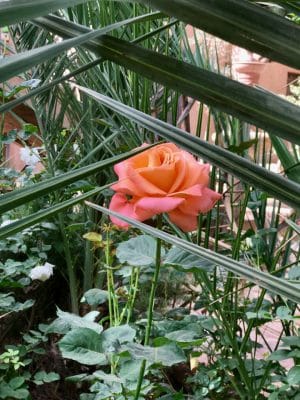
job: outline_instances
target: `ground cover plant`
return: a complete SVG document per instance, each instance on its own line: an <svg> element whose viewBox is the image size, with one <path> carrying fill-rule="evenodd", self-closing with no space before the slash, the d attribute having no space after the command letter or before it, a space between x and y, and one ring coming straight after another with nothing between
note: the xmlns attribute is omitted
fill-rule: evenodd
<svg viewBox="0 0 300 400"><path fill-rule="evenodd" d="M209 52L206 40L199 40L195 31L195 49L191 47L185 30L188 24L281 63L300 69L299 38L299 2L282 1L264 2L209 0L137 1L75 0L61 1L40 0L35 2L8 0L0 4L0 25L10 32L13 47L0 42L3 56L0 62L1 95L0 234L0 399L74 399L89 400L112 399L296 399L300 397L299 326L299 164L300 124L297 84L293 86L292 98L282 98L263 90L238 83L220 69L217 52ZM34 111L35 124L19 120L21 128L5 132L5 116L16 116L16 107L24 103ZM20 154L26 165L21 172L11 169L4 157L7 146L16 142L25 147ZM188 132L190 110L187 97L200 102L196 136ZM270 172L273 153L281 163L282 173ZM277 326L276 341L271 343L267 327ZM205 127L205 105L208 105L208 122ZM211 135L210 120L216 131Z"/></svg>

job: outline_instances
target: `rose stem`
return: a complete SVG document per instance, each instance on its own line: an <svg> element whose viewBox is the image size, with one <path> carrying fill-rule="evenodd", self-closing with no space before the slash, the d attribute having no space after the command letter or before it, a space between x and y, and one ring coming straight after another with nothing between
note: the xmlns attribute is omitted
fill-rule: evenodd
<svg viewBox="0 0 300 400"><path fill-rule="evenodd" d="M144 346L148 345L150 337L152 325L153 313L155 297L156 290L160 271L161 261L161 239L157 238L156 241L156 252L155 265L155 269L152 281L149 299L147 322L145 333ZM146 365L146 360L143 360L141 366L136 389L134 400L138 400L141 389L142 383L144 376ZM157 215L157 228L161 230L162 222L162 214Z"/></svg>

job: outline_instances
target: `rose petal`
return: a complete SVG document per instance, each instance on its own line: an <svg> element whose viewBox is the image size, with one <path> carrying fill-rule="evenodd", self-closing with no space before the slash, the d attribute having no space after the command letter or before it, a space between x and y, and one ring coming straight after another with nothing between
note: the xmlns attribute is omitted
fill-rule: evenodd
<svg viewBox="0 0 300 400"><path fill-rule="evenodd" d="M141 188L140 186L136 184L132 181L131 177L137 174L137 173L132 167L130 163L127 163L123 162L116 165L115 166L115 171L118 175L119 177L119 181L111 186L111 187L114 191L135 196L140 196L140 197L146 194Z"/></svg>
<svg viewBox="0 0 300 400"><path fill-rule="evenodd" d="M199 202L199 212L201 213L205 213L212 209L217 201L219 201L222 197L222 195L208 188L204 188L203 190L203 194Z"/></svg>
<svg viewBox="0 0 300 400"><path fill-rule="evenodd" d="M197 216L195 215L187 214L182 212L178 209L175 210L168 213L168 214L171 221L185 232L188 232L193 231L197 229L198 221Z"/></svg>
<svg viewBox="0 0 300 400"><path fill-rule="evenodd" d="M185 202L180 205L179 209L181 212L193 215L197 215L200 213L205 213L214 207L215 203L222 198L222 195L208 188L201 188L201 196L190 196L185 198Z"/></svg>
<svg viewBox="0 0 300 400"><path fill-rule="evenodd" d="M134 204L129 202L125 195L121 193L117 193L115 194L114 194L111 200L109 207L110 210L117 212L125 216L130 217L136 219L136 215L134 211ZM110 216L111 221L116 225L120 227L127 227L130 225L114 216Z"/></svg>
<svg viewBox="0 0 300 400"><path fill-rule="evenodd" d="M169 194L170 197L180 197L187 198L191 196L202 196L203 194L204 185L198 184L196 185L195 185L186 189L184 189L180 191Z"/></svg>
<svg viewBox="0 0 300 400"><path fill-rule="evenodd" d="M134 219L139 221L143 221L149 219L156 214L148 210L138 209L137 210L135 206L138 198L133 198L129 200L127 198L123 193L116 193L112 198L109 207L110 210L117 212L123 215ZM116 225L120 227L127 227L130 225L114 216L110 216L111 221Z"/></svg>
<svg viewBox="0 0 300 400"><path fill-rule="evenodd" d="M180 151L176 165L177 170L176 173L176 179L170 189L170 193L183 190L188 188L197 184L201 184L207 186L209 182L209 168L210 168L208 164L200 164L192 155L185 151L181 150Z"/></svg>
<svg viewBox="0 0 300 400"><path fill-rule="evenodd" d="M149 167L143 168L139 170L139 175L153 185L161 190L165 193L169 191L173 183L176 178L176 171L173 165L161 165L156 167Z"/></svg>
<svg viewBox="0 0 300 400"><path fill-rule="evenodd" d="M147 211L152 214L152 216L162 213L171 211L178 207L178 206L184 202L184 198L158 197L144 197L140 199L135 203L135 210L137 213L143 210Z"/></svg>

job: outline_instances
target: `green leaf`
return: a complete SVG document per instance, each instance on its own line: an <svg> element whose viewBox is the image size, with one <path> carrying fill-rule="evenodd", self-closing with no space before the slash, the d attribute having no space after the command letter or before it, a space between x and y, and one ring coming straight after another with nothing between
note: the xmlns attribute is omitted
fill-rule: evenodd
<svg viewBox="0 0 300 400"><path fill-rule="evenodd" d="M292 227L292 228L296 233L300 235L300 226L293 221L287 218L284 218L287 224Z"/></svg>
<svg viewBox="0 0 300 400"><path fill-rule="evenodd" d="M260 310L256 312L246 312L246 315L249 320L252 319L261 319L272 320L273 318L271 313L263 310Z"/></svg>
<svg viewBox="0 0 300 400"><path fill-rule="evenodd" d="M16 389L20 388L25 382L25 381L24 377L19 376L21 377L16 377L12 379L9 382L9 386L10 384L11 388Z"/></svg>
<svg viewBox="0 0 300 400"><path fill-rule="evenodd" d="M89 232L85 234L84 233L83 238L92 242L99 243L103 242L102 241L102 235L96 232Z"/></svg>
<svg viewBox="0 0 300 400"><path fill-rule="evenodd" d="M141 235L137 237L121 243L117 246L116 255L118 259L121 263L127 263L132 266L147 266L155 264L156 241L151 236L145 235ZM164 254L164 250L162 248L162 258Z"/></svg>
<svg viewBox="0 0 300 400"><path fill-rule="evenodd" d="M65 381L75 383L85 381L92 381L93 379L93 377L92 376L87 374L88 373L83 373L81 374L80 374L69 376L65 378Z"/></svg>
<svg viewBox="0 0 300 400"><path fill-rule="evenodd" d="M64 312L58 309L57 314L58 318L50 324L47 330L48 333L53 332L63 334L67 333L70 330L78 328L88 328L94 331L99 334L101 333L103 329L101 325L90 320L85 317L81 317L72 313ZM93 315L93 319L96 317Z"/></svg>
<svg viewBox="0 0 300 400"><path fill-rule="evenodd" d="M177 247L173 247L168 253L166 258L163 263L168 266L172 266L184 271L185 272L191 272L196 273L200 271L198 270L211 271L216 264L211 262L204 258L195 255L188 252Z"/></svg>
<svg viewBox="0 0 300 400"><path fill-rule="evenodd" d="M185 329L179 329L181 330L176 330L165 335L166 338L176 342L180 345L182 344L187 345L191 345L198 346L202 344L202 343L206 341L206 338L199 338L199 335L194 331L189 330Z"/></svg>
<svg viewBox="0 0 300 400"><path fill-rule="evenodd" d="M56 381L60 379L60 375L54 372L46 373L48 372L42 371L38 371L34 376L33 381L36 385L40 385L46 383L50 383Z"/></svg>
<svg viewBox="0 0 300 400"><path fill-rule="evenodd" d="M133 341L136 335L136 330L131 327L130 326L125 324L126 325L115 326L117 327L111 327L102 332L101 338L103 347L106 351L110 351L114 348L119 346L121 344Z"/></svg>
<svg viewBox="0 0 300 400"><path fill-rule="evenodd" d="M281 339L284 344L291 347L294 346L300 348L300 337L298 336L283 336Z"/></svg>
<svg viewBox="0 0 300 400"><path fill-rule="evenodd" d="M100 370L93 372L93 376L97 378L98 380L102 380L105 382L109 382L125 383L125 380L121 378L116 375L112 374L107 374L104 372Z"/></svg>
<svg viewBox="0 0 300 400"><path fill-rule="evenodd" d="M62 41L57 43L46 45L42 47L29 50L26 52L7 57L1 60L0 69L0 83L7 81L11 78L17 76L21 73L26 71L32 67L43 62L55 57L71 48L76 47L91 39L95 38L107 32L106 28L95 31L93 31L75 38Z"/></svg>
<svg viewBox="0 0 300 400"><path fill-rule="evenodd" d="M287 375L287 380L290 385L300 385L300 365L295 365L297 366L292 367L289 371Z"/></svg>
<svg viewBox="0 0 300 400"><path fill-rule="evenodd" d="M189 64L171 57L162 55L111 36L104 35L93 42L87 42L84 46L96 54L136 72L149 79L153 80L193 98L233 115L290 141L300 144L300 122L299 107L271 93L241 84L226 77ZM82 27L75 24L66 27L63 20L58 24L53 24L48 18L44 18L42 26L63 37L72 37L82 33ZM126 57L120 57L120 53L126 55Z"/></svg>
<svg viewBox="0 0 300 400"><path fill-rule="evenodd" d="M84 194L71 199L67 200L48 208L44 210L41 210L35 213L3 227L4 228L0 228L0 240L2 240L13 235L18 232L19 232L40 222L67 209L72 206L79 203L84 200L104 190L111 185L109 184L102 187L94 189Z"/></svg>
<svg viewBox="0 0 300 400"><path fill-rule="evenodd" d="M0 398L3 399L22 399L27 400L29 395L29 391L26 389L20 388L22 389L15 389L11 388L8 384L1 383L0 388Z"/></svg>
<svg viewBox="0 0 300 400"><path fill-rule="evenodd" d="M128 351L131 355L134 360L146 360L150 364L154 364L158 363L164 366L171 366L178 363L185 362L186 358L183 351L174 343L168 344L163 346L157 347L144 346L140 344L134 343L129 343L121 347L123 351Z"/></svg>
<svg viewBox="0 0 300 400"><path fill-rule="evenodd" d="M271 59L288 65L298 69L300 68L300 50L298 44L300 41L300 27L285 18L281 17L247 1L232 0L187 0L140 0L138 1L158 9L164 12L168 15L176 17L181 20L196 27L253 52L261 54Z"/></svg>
<svg viewBox="0 0 300 400"><path fill-rule="evenodd" d="M93 330L86 328L78 328L71 331L64 336L59 342L59 347L61 351L64 358L72 359L73 360L86 365L107 365L107 359L104 353L104 349L102 345L101 335L97 333Z"/></svg>
<svg viewBox="0 0 300 400"><path fill-rule="evenodd" d="M104 60L98 58L98 59L92 61L92 62L88 63L81 67L76 69L73 71L61 77L54 79L50 82L30 91L25 95L21 96L1 105L0 106L0 113L5 112L14 108L18 105L25 103L29 99L34 96L41 94L49 90L55 86L93 67L97 65Z"/></svg>
<svg viewBox="0 0 300 400"><path fill-rule="evenodd" d="M122 362L120 366L119 374L121 378L127 381L137 382L142 364L142 360L127 360L123 362ZM147 363L146 365L146 369L145 373L147 370Z"/></svg>
<svg viewBox="0 0 300 400"><path fill-rule="evenodd" d="M276 309L276 315L279 319L288 321L292 321L296 318L292 315L292 311L288 307L284 306L281 306Z"/></svg>
<svg viewBox="0 0 300 400"><path fill-rule="evenodd" d="M236 153L240 155L242 155L244 151L250 148L250 147L258 142L258 139L253 139L251 140L242 142L237 146L232 145L228 147L228 150L232 152Z"/></svg>
<svg viewBox="0 0 300 400"><path fill-rule="evenodd" d="M284 178L263 168L248 160L237 155L189 134L171 125L161 121L94 91L89 89L80 87L80 90L86 93L94 99L120 114L125 116L135 122L164 138L173 142L191 153L204 159L250 184L265 191L275 197L290 205L296 209L300 207L300 186L294 182Z"/></svg>
<svg viewBox="0 0 300 400"><path fill-rule="evenodd" d="M105 303L108 299L108 293L107 291L95 288L94 288L92 289L91 289L86 292L85 293L81 300L81 302L86 302L90 305L92 306L96 306Z"/></svg>
<svg viewBox="0 0 300 400"><path fill-rule="evenodd" d="M106 60L99 58L92 61L81 67L76 69L65 75L59 78L54 79L50 82L38 88L33 90L28 93L9 102L0 105L0 113L7 111L12 109L18 105L23 103L32 97L37 95L43 93L56 85L65 81L97 65ZM105 27L108 32L121 26L124 26L139 22L145 22L149 20L159 18L163 16L160 12L146 14L118 22ZM80 34L92 31L88 27L81 27ZM47 22L49 19L55 21L56 17L59 21L63 21L55 16L48 16ZM64 26L70 22L63 20Z"/></svg>
<svg viewBox="0 0 300 400"><path fill-rule="evenodd" d="M272 144L281 163L289 179L293 180L298 183L300 183L300 165L288 149L286 145L282 139L277 137L273 135L270 135L270 137Z"/></svg>
<svg viewBox="0 0 300 400"><path fill-rule="evenodd" d="M294 280L300 279L300 265L298 265L293 267L289 270L288 275L289 279Z"/></svg>
<svg viewBox="0 0 300 400"><path fill-rule="evenodd" d="M33 18L40 15L45 15L51 12L53 12L59 9L74 6L78 4L86 2L88 0L64 0L63 2L60 0L37 0L39 1L31 0L5 0L0 2L0 27L4 26L14 24L18 22Z"/></svg>
<svg viewBox="0 0 300 400"><path fill-rule="evenodd" d="M280 350L274 351L268 358L268 360L273 361L281 361L292 357L290 357L290 352L291 351L282 349Z"/></svg>
<svg viewBox="0 0 300 400"><path fill-rule="evenodd" d="M300 303L300 295L298 287L283 279L276 277L271 274L257 270L245 264L229 258L221 254L217 253L174 236L135 220L131 218L126 217L119 213L114 212L105 208L89 202L86 202L87 205L106 214L114 216L124 221L150 235L152 235L191 253L197 255L221 266L227 270L245 278L259 286L285 297L297 303Z"/></svg>

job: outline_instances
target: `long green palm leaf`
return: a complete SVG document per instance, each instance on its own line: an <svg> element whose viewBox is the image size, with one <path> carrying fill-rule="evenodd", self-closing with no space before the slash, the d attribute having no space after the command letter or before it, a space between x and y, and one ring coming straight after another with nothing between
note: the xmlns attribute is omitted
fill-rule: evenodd
<svg viewBox="0 0 300 400"><path fill-rule="evenodd" d="M150 79L172 88L183 94L190 96L244 120L295 143L300 144L300 115L299 108L278 96L244 85L220 75L175 59L171 57L165 56L119 39L105 35L98 39L85 43L85 47L99 55L136 72ZM63 37L71 37L82 33L82 27L72 23L65 27L64 20L58 18L52 19L46 17L37 19L36 23Z"/></svg>
<svg viewBox="0 0 300 400"><path fill-rule="evenodd" d="M15 190L1 196L0 199L0 214L23 204L53 191L64 187L83 178L90 176L95 173L111 166L135 154L141 153L144 149L140 148L139 149L121 154L102 161L97 162L81 168L76 169L52 178L43 181L30 186Z"/></svg>
<svg viewBox="0 0 300 400"><path fill-rule="evenodd" d="M0 228L0 241L15 234L42 221L59 213L97 194L110 186L112 184L109 184L101 187L96 188L81 195L50 207L46 209L41 210L32 215L26 217Z"/></svg>
<svg viewBox="0 0 300 400"><path fill-rule="evenodd" d="M133 219L126 217L119 213L114 212L105 208L86 201L85 203L90 207L103 213L114 216L147 233L155 237L159 238L184 250L190 253L206 259L243 278L245 278L251 282L278 295L283 296L292 301L298 303L300 302L300 297L299 286L274 276L251 267L245 264L225 256L189 242Z"/></svg>
<svg viewBox="0 0 300 400"><path fill-rule="evenodd" d="M265 169L246 159L212 144L202 140L199 138L188 134L182 130L162 121L150 116L94 91L90 89L77 86L80 90L114 111L119 113L162 137L175 143L192 153L203 158L213 164L251 184L263 190L295 208L300 208L300 185Z"/></svg>
<svg viewBox="0 0 300 400"><path fill-rule="evenodd" d="M29 19L39 16L48 14L62 8L70 7L78 4L86 2L88 0L37 0L4 0L0 2L0 27L13 24Z"/></svg>
<svg viewBox="0 0 300 400"><path fill-rule="evenodd" d="M263 55L275 61L286 64L298 69L300 68L300 27L294 23L284 18L270 12L246 0L145 0L139 0L140 2L164 12L194 26L239 46Z"/></svg>
<svg viewBox="0 0 300 400"><path fill-rule="evenodd" d="M156 12L118 22L95 31L88 30L79 36L71 39L65 40L62 42L56 43L30 50L26 52L5 58L0 62L0 82L4 82L17 75L28 70L32 67L45 61L55 57L71 48L76 47L107 33L119 28L122 26L144 21L161 16L161 14Z"/></svg>

